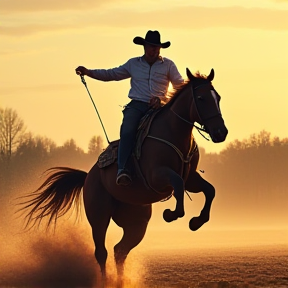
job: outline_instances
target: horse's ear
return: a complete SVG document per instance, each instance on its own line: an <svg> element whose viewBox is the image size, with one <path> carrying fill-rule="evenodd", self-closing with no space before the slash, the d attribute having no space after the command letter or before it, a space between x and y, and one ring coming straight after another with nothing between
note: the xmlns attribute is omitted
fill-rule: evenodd
<svg viewBox="0 0 288 288"><path fill-rule="evenodd" d="M187 77L191 80L195 78L195 76L193 76L193 75L187 67L186 70Z"/></svg>
<svg viewBox="0 0 288 288"><path fill-rule="evenodd" d="M210 82L214 79L215 73L214 74L214 69L212 68L210 73L207 77L207 78Z"/></svg>

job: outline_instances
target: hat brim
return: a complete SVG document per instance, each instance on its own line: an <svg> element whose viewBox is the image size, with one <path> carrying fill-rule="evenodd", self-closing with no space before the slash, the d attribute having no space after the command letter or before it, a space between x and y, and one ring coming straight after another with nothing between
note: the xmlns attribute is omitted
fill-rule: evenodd
<svg viewBox="0 0 288 288"><path fill-rule="evenodd" d="M168 48L171 44L169 41L167 42L157 44L146 41L145 39L139 36L138 36L133 39L134 44L141 45L143 45L148 44L157 46L166 49L164 48Z"/></svg>

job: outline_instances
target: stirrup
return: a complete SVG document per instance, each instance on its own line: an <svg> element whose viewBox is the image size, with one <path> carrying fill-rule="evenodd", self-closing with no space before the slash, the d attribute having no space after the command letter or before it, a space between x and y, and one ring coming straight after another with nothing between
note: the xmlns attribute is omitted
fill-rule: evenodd
<svg viewBox="0 0 288 288"><path fill-rule="evenodd" d="M120 186L127 186L131 184L132 182L131 176L127 173L127 172L124 171L120 172L117 176L116 180L116 184Z"/></svg>

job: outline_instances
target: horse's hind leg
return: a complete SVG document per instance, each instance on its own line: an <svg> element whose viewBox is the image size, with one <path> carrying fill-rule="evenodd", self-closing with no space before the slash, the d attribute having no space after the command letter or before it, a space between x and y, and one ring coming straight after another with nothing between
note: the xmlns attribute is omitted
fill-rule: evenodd
<svg viewBox="0 0 288 288"><path fill-rule="evenodd" d="M140 243L143 238L145 234L148 223L151 217L152 210L150 205L140 206L136 205L132 205L124 203L120 203L115 212L113 216L113 219L117 225L123 228L123 236L119 243L114 246L114 252L115 260L117 268L118 275L121 279L123 275L124 265L125 260L130 251Z"/></svg>
<svg viewBox="0 0 288 288"><path fill-rule="evenodd" d="M113 211L113 201L111 196L103 187L100 182L100 176L95 173L95 168L90 175L89 173L84 186L84 202L87 218L92 228L92 233L95 246L95 257L101 269L102 275L105 279L106 275L106 270L107 250L105 246L105 240L107 229L111 219Z"/></svg>
<svg viewBox="0 0 288 288"><path fill-rule="evenodd" d="M111 215L109 215L106 211L105 215L104 213L100 213L98 214L99 220L93 221L92 224L91 222L93 239L95 244L95 257L100 267L102 275L105 279L106 275L106 263L108 254L105 245L105 238Z"/></svg>
<svg viewBox="0 0 288 288"><path fill-rule="evenodd" d="M204 224L209 221L212 202L215 196L215 189L211 184L201 177L201 176L198 172L194 171L190 172L189 176L185 184L185 188L190 192L197 193L202 191L204 193L205 197L205 203L203 208L201 211L200 215L197 217L193 217L190 221L189 226L192 231L196 231L197 230Z"/></svg>

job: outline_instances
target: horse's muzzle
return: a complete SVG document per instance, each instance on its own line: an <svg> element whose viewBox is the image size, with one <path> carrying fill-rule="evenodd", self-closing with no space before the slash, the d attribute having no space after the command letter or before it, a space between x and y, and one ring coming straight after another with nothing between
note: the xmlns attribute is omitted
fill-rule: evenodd
<svg viewBox="0 0 288 288"><path fill-rule="evenodd" d="M225 126L221 128L212 129L211 133L209 133L211 138L214 143L220 143L224 141L225 141L226 137L228 133L228 131L226 127Z"/></svg>

